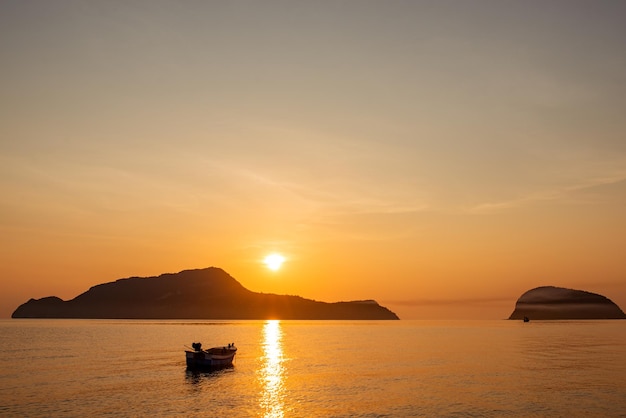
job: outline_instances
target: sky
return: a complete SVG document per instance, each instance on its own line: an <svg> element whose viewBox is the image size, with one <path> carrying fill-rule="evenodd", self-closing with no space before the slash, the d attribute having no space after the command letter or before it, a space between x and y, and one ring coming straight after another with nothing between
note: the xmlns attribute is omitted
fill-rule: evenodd
<svg viewBox="0 0 626 418"><path fill-rule="evenodd" d="M251 291L302 296L323 301L374 299L406 319L501 319L509 316L519 295L535 286L554 285L601 293L626 308L626 1L410 1L324 0L320 1L0 0L0 317L7 317L26 300L54 295L69 300L96 284L132 276L150 276L212 266L221 267ZM269 270L261 261L271 252L281 253L286 259L280 270Z"/></svg>

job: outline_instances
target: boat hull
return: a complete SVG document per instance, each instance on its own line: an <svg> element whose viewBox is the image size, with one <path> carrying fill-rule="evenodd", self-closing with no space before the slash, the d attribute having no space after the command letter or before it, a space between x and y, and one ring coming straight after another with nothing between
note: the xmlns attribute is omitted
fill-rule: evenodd
<svg viewBox="0 0 626 418"><path fill-rule="evenodd" d="M213 368L220 368L232 366L233 360L236 353L236 348L213 348L206 350L194 351L186 350L186 364L188 369Z"/></svg>

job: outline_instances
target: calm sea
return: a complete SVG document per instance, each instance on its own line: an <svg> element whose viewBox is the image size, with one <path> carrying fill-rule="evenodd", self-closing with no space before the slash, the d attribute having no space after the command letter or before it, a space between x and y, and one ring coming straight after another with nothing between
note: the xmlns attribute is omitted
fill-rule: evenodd
<svg viewBox="0 0 626 418"><path fill-rule="evenodd" d="M0 325L0 416L32 417L117 416L341 417L476 416L626 416L626 321L564 321L523 323L519 321L138 321L87 320L1 320ZM205 347L235 342L239 349L234 367L216 372L192 373L185 369L184 346L195 341L202 341Z"/></svg>

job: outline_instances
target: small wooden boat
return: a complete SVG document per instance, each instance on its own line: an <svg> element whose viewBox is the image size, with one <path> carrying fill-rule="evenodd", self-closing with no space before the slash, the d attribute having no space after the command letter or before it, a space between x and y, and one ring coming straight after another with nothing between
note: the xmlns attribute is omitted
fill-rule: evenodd
<svg viewBox="0 0 626 418"><path fill-rule="evenodd" d="M186 364L188 369L213 368L219 368L231 366L237 349L233 343L220 347L214 347L207 349L202 349L202 344L194 342L191 350L185 350L186 356Z"/></svg>

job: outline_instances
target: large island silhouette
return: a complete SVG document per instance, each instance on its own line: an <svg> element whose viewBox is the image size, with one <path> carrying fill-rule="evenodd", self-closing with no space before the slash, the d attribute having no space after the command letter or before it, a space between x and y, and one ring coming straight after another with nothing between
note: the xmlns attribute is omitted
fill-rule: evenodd
<svg viewBox="0 0 626 418"><path fill-rule="evenodd" d="M215 267L187 270L177 273L145 278L131 277L97 285L73 299L66 301L54 296L30 300L17 308L11 318L74 318L97 319L314 319L335 320L339 319L362 320L398 320L397 315L373 300L327 303L295 296L259 293L248 290L222 269Z"/></svg>
<svg viewBox="0 0 626 418"><path fill-rule="evenodd" d="M514 310L508 319L521 319L525 318L545 320L578 319L626 319L626 315L619 306L605 296L585 291L552 286L543 286L526 291L517 301Z"/></svg>

